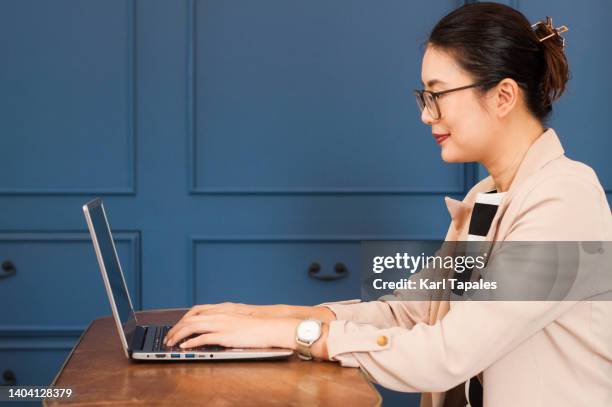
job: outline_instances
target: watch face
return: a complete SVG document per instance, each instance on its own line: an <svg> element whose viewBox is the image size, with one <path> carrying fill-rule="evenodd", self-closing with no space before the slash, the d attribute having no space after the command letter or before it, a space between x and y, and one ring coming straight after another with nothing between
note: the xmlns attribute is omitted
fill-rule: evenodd
<svg viewBox="0 0 612 407"><path fill-rule="evenodd" d="M306 342L310 342L314 341L318 339L321 333L321 329L318 323L314 321L307 320L300 323L297 330L297 335L302 341Z"/></svg>

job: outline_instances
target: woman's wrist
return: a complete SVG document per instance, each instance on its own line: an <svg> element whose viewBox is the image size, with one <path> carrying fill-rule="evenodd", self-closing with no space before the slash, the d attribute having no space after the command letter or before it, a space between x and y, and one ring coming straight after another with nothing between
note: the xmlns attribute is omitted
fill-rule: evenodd
<svg viewBox="0 0 612 407"><path fill-rule="evenodd" d="M251 315L255 317L262 318L285 318L291 316L289 310L290 306L282 304L276 304L272 305L254 305Z"/></svg>
<svg viewBox="0 0 612 407"><path fill-rule="evenodd" d="M296 333L298 325L300 324L302 320L298 318L281 318L276 320L276 325L274 331L278 333L277 340L279 341L275 345L279 347L284 348L295 350L297 349L296 337Z"/></svg>
<svg viewBox="0 0 612 407"><path fill-rule="evenodd" d="M335 314L328 308L324 306L300 306L281 304L276 304L274 305L269 305L253 306L254 308L251 315L255 317L266 318L295 318L302 319L311 318L318 319L325 322L328 322L336 319Z"/></svg>
<svg viewBox="0 0 612 407"><path fill-rule="evenodd" d="M329 332L329 325L327 322L323 322L321 326L321 335L318 340L314 342L311 346L310 350L313 358L320 360L329 360L327 345L327 341Z"/></svg>
<svg viewBox="0 0 612 407"><path fill-rule="evenodd" d="M328 322L336 320L336 316L334 312L326 306L315 306L311 308L311 312L310 318L314 318L320 320L324 322Z"/></svg>

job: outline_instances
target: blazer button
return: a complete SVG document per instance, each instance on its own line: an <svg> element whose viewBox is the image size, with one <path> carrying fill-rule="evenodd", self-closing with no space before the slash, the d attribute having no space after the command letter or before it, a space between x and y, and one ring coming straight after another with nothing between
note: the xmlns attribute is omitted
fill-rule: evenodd
<svg viewBox="0 0 612 407"><path fill-rule="evenodd" d="M388 341L388 340L387 336L382 335L377 338L377 343L379 346L383 346L387 345Z"/></svg>

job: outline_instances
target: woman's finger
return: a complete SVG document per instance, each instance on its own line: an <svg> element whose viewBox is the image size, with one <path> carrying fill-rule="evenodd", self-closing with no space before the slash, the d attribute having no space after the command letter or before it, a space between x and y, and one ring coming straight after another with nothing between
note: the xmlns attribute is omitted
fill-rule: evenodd
<svg viewBox="0 0 612 407"><path fill-rule="evenodd" d="M179 347L185 349L188 348L192 348L207 345L224 345L222 335L214 333L207 333L198 336L194 338L188 340L184 342Z"/></svg>
<svg viewBox="0 0 612 407"><path fill-rule="evenodd" d="M219 304L206 304L198 305L194 306L185 313L179 321L179 322L185 318L191 317L196 315L200 315L209 313L213 313L217 312L222 311L228 307L226 302Z"/></svg>
<svg viewBox="0 0 612 407"><path fill-rule="evenodd" d="M224 314L213 314L209 315L206 314L202 315L198 315L187 317L183 319L173 327L174 331L172 334L168 333L167 338L170 339L176 336L179 330L183 329L186 326L190 326L196 324L203 323L212 330L218 330L223 326L225 322L231 319L231 317Z"/></svg>
<svg viewBox="0 0 612 407"><path fill-rule="evenodd" d="M173 327L168 331L163 339L164 345L168 345L170 338L176 335L177 330L184 324L196 320L197 317L212 318L227 317L229 307L233 306L233 303L225 302L220 304L211 304L197 305L193 307L183 315Z"/></svg>
<svg viewBox="0 0 612 407"><path fill-rule="evenodd" d="M210 323L205 321L200 321L198 322L194 322L183 324L176 332L173 336L168 339L166 344L169 346L172 346L184 338L192 335L198 333L205 333L213 331L211 328Z"/></svg>
<svg viewBox="0 0 612 407"><path fill-rule="evenodd" d="M189 311L188 313L184 314L172 327L166 334L165 338L164 339L164 343L166 343L168 338L172 337L177 331L191 315L189 315Z"/></svg>
<svg viewBox="0 0 612 407"><path fill-rule="evenodd" d="M203 312L204 312L212 307L214 307L214 304L200 304L202 305L197 305L192 307L184 316L190 316L199 314Z"/></svg>
<svg viewBox="0 0 612 407"><path fill-rule="evenodd" d="M187 318L182 320L173 327L172 332L169 331L165 337L164 344L169 345L172 343L176 343L179 340L177 334L183 330L187 327L191 326L195 321L191 321L191 318ZM197 323L202 323L206 321L197 321Z"/></svg>
<svg viewBox="0 0 612 407"><path fill-rule="evenodd" d="M192 317L196 315L201 315L199 314L212 306L207 304L205 305L198 305L193 307L178 320L174 325L167 333L164 339L164 344L166 343L166 339L169 338L175 334L178 328L177 327L182 325L182 323L186 322Z"/></svg>

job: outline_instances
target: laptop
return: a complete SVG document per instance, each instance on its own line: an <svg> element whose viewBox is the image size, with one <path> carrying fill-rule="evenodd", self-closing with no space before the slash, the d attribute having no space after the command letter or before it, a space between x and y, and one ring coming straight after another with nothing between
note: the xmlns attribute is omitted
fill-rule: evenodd
<svg viewBox="0 0 612 407"><path fill-rule="evenodd" d="M187 349L182 349L178 346L188 338L170 347L163 344L163 339L171 326L159 325L141 325L136 316L121 267L114 243L102 200L98 197L82 206L91 236L104 283L108 296L122 346L128 359L150 361L203 361L249 359L282 359L291 355L293 351L289 349L275 348L231 348L215 345L208 345Z"/></svg>

